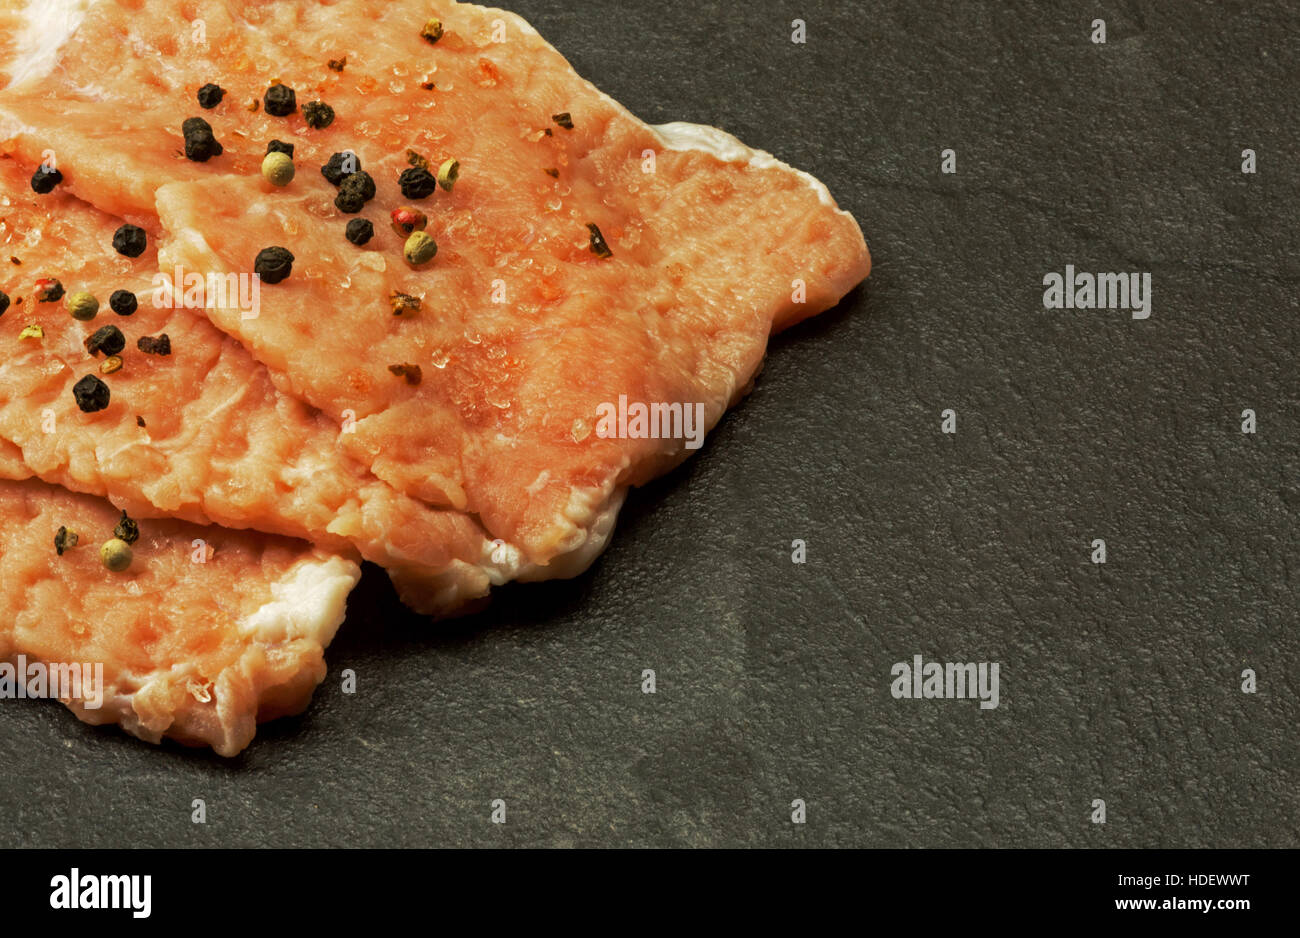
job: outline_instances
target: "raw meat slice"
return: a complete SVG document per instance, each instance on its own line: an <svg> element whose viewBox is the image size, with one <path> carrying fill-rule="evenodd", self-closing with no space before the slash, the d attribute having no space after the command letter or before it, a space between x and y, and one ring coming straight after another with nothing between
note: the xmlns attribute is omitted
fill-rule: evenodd
<svg viewBox="0 0 1300 938"><path fill-rule="evenodd" d="M121 514L106 502L34 481L2 481L0 490L0 660L35 678L37 662L46 669L48 683L29 685L44 695L69 665L94 681L95 673L80 666L102 665L102 686L60 687L69 694L62 699L79 719L92 724L119 723L128 733L153 743L165 736L189 745L207 745L223 756L234 756L251 742L258 722L303 711L326 672L323 653L344 617L346 598L360 576L356 564L296 540L162 520L143 522L130 569L112 574L100 563L99 543L111 537ZM79 534L79 544L58 556L53 539L61 526ZM196 563L200 540L213 549L205 563ZM10 673L6 694L17 694Z"/></svg>
<svg viewBox="0 0 1300 938"><path fill-rule="evenodd" d="M489 576L477 565L491 548L477 522L459 512L434 510L391 489L338 449L341 424L276 391L264 369L244 349L191 310L154 306L156 222L150 230L150 247L135 260L117 254L110 245L119 221L59 191L38 197L25 183L31 169L0 158L0 242L21 263L0 265L0 285L13 304L0 320L0 339L9 350L0 363L0 437L16 446L34 475L77 491L106 496L138 517L171 516L198 523L253 528L310 540L334 552L359 552L389 569L407 601L424 612L447 612L488 592ZM81 324L70 317L63 301L37 302L35 280L57 276L67 293L86 289L98 297L102 309L93 322ZM110 324L124 333L123 368L108 376L98 370L106 355L91 356L83 343L93 332ZM94 414L79 411L71 388L90 373L112 390L109 408ZM138 310L127 318L109 309L110 295L121 288L138 294ZM138 338L168 334L172 350L169 356L147 355L136 348ZM19 338L32 323L44 329L42 338Z"/></svg>
<svg viewBox="0 0 1300 938"><path fill-rule="evenodd" d="M57 57L61 39L76 29L94 0L50 0L46 2L25 2L21 0L6 0L0 7L0 89L12 82L19 82L48 74Z"/></svg>
<svg viewBox="0 0 1300 938"><path fill-rule="evenodd" d="M220 306L206 313L270 366L277 383L336 417L347 408L362 418L343 444L379 476L429 503L473 512L498 539L501 571L537 577L570 570L610 528L623 490L669 468L690 452L681 439L609 438L596 431L600 409L618 402L702 405L705 430L750 386L771 332L827 308L869 273L870 262L859 228L810 178L711 129L683 125L648 128L583 80L523 20L502 11L449 3L433 6L446 31L433 46L419 36L424 10L363 0L303 4L134 2L101 0L64 51L56 77L0 96L0 121L28 159L48 147L66 155L70 190L115 212L145 214L155 202L165 231L163 262L231 272L247 270L259 246L282 243L298 256L293 277L263 292L264 315L249 321ZM407 200L394 189L409 147L436 163L453 156L461 162L456 187L419 202L441 252L426 270L409 270L382 216ZM365 212L381 232L361 251L344 241L330 186L314 171L331 152L353 149L378 183L378 196ZM194 89L215 80L230 91L224 104L206 113L227 153L205 164L172 159L182 118L196 112ZM274 78L331 104L337 117L327 129L244 109ZM273 191L255 175L266 142L273 137L293 141L300 175L287 190ZM419 316L389 316L386 298L395 290L424 298ZM208 50L189 45L177 19L206 25ZM589 250L588 224L598 225L614 255L603 260ZM425 379L415 387L388 372L402 363L419 364ZM115 36L111 82L102 82L105 36ZM341 73L326 63L347 58Z"/></svg>

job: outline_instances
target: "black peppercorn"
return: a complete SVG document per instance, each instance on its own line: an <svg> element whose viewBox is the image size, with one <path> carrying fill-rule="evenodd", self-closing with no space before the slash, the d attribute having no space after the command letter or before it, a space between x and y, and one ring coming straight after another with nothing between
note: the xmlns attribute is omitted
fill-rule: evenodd
<svg viewBox="0 0 1300 938"><path fill-rule="evenodd" d="M327 128L335 120L335 113L331 106L321 101L312 101L305 105L302 111L304 119L308 126L317 129Z"/></svg>
<svg viewBox="0 0 1300 938"><path fill-rule="evenodd" d="M344 177L340 186L339 192L334 201L335 206L342 212L352 214L361 211L367 201L375 196L376 190L373 179L368 173L359 170L354 173Z"/></svg>
<svg viewBox="0 0 1300 938"><path fill-rule="evenodd" d="M363 210L365 202L358 188L341 187L334 200L335 207L341 212L348 214L355 214Z"/></svg>
<svg viewBox="0 0 1300 938"><path fill-rule="evenodd" d="M169 336L165 333L155 337L143 336L137 340L137 349L144 353L152 355L167 356L171 354L171 346Z"/></svg>
<svg viewBox="0 0 1300 938"><path fill-rule="evenodd" d="M143 229L131 224L124 224L115 231L112 241L114 249L119 253L127 257L134 258L139 256L145 251L147 244L147 237Z"/></svg>
<svg viewBox="0 0 1300 938"><path fill-rule="evenodd" d="M297 110L296 95L292 88L281 84L276 84L269 87L265 93L263 99L266 112L271 115L281 117L286 116Z"/></svg>
<svg viewBox="0 0 1300 938"><path fill-rule="evenodd" d="M399 177L399 183L403 196L408 199L423 199L432 194L437 188L437 180L427 169L419 168L411 168L402 172Z"/></svg>
<svg viewBox="0 0 1300 938"><path fill-rule="evenodd" d="M78 407L85 413L94 413L103 410L109 406L111 394L108 386L95 375L86 375L73 386L73 393Z"/></svg>
<svg viewBox="0 0 1300 938"><path fill-rule="evenodd" d="M36 170L31 179L31 187L38 194L47 194L63 181L63 175L56 169L48 169L43 165Z"/></svg>
<svg viewBox="0 0 1300 938"><path fill-rule="evenodd" d="M200 106L205 109L211 109L220 104L226 92L217 85L212 83L207 83L198 90L197 97Z"/></svg>
<svg viewBox="0 0 1300 938"><path fill-rule="evenodd" d="M374 231L373 225L369 220L362 218L356 218L349 221L346 227L345 234L348 241L359 246L366 244L373 237ZM4 310L0 309L0 314Z"/></svg>
<svg viewBox="0 0 1300 938"><path fill-rule="evenodd" d="M109 305L113 312L120 316L129 316L134 314L138 307L138 301L135 293L125 290L117 290L112 293L109 300Z"/></svg>
<svg viewBox="0 0 1300 938"><path fill-rule="evenodd" d="M211 158L222 154L223 149L220 143L216 141L210 124L204 119L197 117L186 118L182 125L182 132L185 144L185 156L192 161L205 162Z"/></svg>
<svg viewBox="0 0 1300 938"><path fill-rule="evenodd" d="M285 248L277 246L261 249L256 257L254 266L254 270L264 283L274 284L282 281L290 275L294 259L294 255Z"/></svg>
<svg viewBox="0 0 1300 938"><path fill-rule="evenodd" d="M366 202L374 198L376 193L376 188L373 178L366 172L358 170L357 172L344 178L340 186L341 190L355 191Z"/></svg>
<svg viewBox="0 0 1300 938"><path fill-rule="evenodd" d="M321 169L322 175L333 185L337 187L347 176L361 171L361 165L357 155L349 151L335 152Z"/></svg>
<svg viewBox="0 0 1300 938"><path fill-rule="evenodd" d="M109 356L116 355L125 349L125 338L119 328L113 325L107 325L97 330L87 338L84 343L87 352L93 356L97 355L101 352Z"/></svg>
<svg viewBox="0 0 1300 938"><path fill-rule="evenodd" d="M266 153L278 152L283 153L292 158L294 154L294 144L284 143L278 140L271 140L267 147Z"/></svg>

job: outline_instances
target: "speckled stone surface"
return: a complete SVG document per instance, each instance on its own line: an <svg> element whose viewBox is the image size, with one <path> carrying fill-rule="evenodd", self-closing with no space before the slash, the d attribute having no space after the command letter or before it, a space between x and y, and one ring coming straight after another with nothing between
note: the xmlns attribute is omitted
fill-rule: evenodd
<svg viewBox="0 0 1300 938"><path fill-rule="evenodd" d="M861 223L876 262L872 278L837 309L776 339L756 389L683 468L632 497L610 552L578 581L506 588L487 614L437 627L403 614L380 571L368 569L313 706L304 717L264 726L250 751L231 761L83 726L58 705L6 700L0 708L0 823L14 846L472 845L1293 846L1300 842L1300 760L1297 755L1300 413L1297 206L1300 202L1300 12L1287 2L1041 4L1025 2L528 2L514 5L591 80L646 120L713 123L821 178ZM919 653L929 660L999 662L1000 707L982 711L973 700L894 700L889 668ZM1078 270L1150 272L1153 313L1043 309L1043 275ZM191 799L207 801L207 824L191 824ZM807 21L807 44L789 41L794 17ZM940 173L942 149L956 151L957 174ZM791 824L792 800L807 801L807 824ZM342 669L356 670L358 693L341 693ZM1089 823L1094 798L1106 801L1107 824ZM1107 43L1090 42L1093 18L1106 19ZM1258 173L1242 174L1242 149L1256 150ZM1094 538L1106 540L1107 564L1089 561ZM1245 668L1258 672L1258 694L1241 693ZM807 541L807 564L791 563L793 539ZM642 670L656 670L657 694L641 693ZM1241 433L1243 409L1257 412L1258 433ZM957 412L957 433L939 432L945 408ZM489 821L494 799L506 801L506 824Z"/></svg>

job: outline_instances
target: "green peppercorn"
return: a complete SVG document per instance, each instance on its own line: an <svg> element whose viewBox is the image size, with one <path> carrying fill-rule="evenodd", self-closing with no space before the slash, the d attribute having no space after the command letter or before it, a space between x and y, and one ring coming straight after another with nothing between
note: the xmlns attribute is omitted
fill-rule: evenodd
<svg viewBox="0 0 1300 938"><path fill-rule="evenodd" d="M99 302L90 292L81 291L67 295L67 308L72 317L79 321L88 322L95 318L99 309Z"/></svg>
<svg viewBox="0 0 1300 938"><path fill-rule="evenodd" d="M107 541L101 546L100 553L101 561L106 569L112 572L119 573L126 571L131 565L133 558L133 552L130 545L116 537Z"/></svg>
<svg viewBox="0 0 1300 938"><path fill-rule="evenodd" d="M261 166L261 173L266 180L273 185L279 187L287 186L293 179L295 175L295 167L291 158L282 152L270 152L265 156Z"/></svg>
<svg viewBox="0 0 1300 938"><path fill-rule="evenodd" d="M404 245L404 255L407 262L413 266L421 266L428 263L436 256L437 246L433 239L423 231L416 231L411 234Z"/></svg>
<svg viewBox="0 0 1300 938"><path fill-rule="evenodd" d="M453 158L445 161L439 168L437 176L437 183L444 191L451 192L458 177L459 169L459 164L457 160Z"/></svg>

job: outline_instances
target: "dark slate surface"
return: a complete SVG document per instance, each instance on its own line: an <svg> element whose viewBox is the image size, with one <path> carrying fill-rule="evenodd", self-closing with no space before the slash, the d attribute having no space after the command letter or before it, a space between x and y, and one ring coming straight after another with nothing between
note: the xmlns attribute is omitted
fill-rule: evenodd
<svg viewBox="0 0 1300 938"><path fill-rule="evenodd" d="M84 727L56 704L7 703L2 710L0 821L11 842L32 845L531 845L1284 846L1300 841L1296 731L1298 542L1297 238L1300 18L1288 2L1034 3L529 2L516 6L593 81L646 119L712 122L820 177L862 224L877 265L870 281L833 312L777 339L756 390L685 467L633 497L611 551L576 582L506 589L490 612L446 628L404 616L379 571L369 570L309 714L266 727L250 750L233 762ZM981 712L972 701L895 701L889 693L891 663L913 657L1000 662L1001 707ZM1088 271L1150 271L1155 311L1145 322L1120 311L1043 309L1042 276L1069 263ZM639 693L641 669L658 671L658 695ZM341 669L358 671L359 694L340 693ZM808 21L807 45L788 41L794 16ZM958 174L939 173L942 148L957 150ZM790 824L792 799L807 799L809 823ZM808 541L809 563L790 563L791 539ZM1259 694L1240 692L1242 669L1258 670ZM207 826L189 822L194 797L208 801ZM1108 824L1088 823L1093 798L1107 801ZM1088 41L1093 17L1107 19L1107 44ZM939 433L943 408L958 411L957 435ZM1108 541L1108 564L1088 561L1095 537ZM1258 174L1240 173L1244 147L1258 151ZM1258 412L1258 434L1239 432L1243 408ZM494 798L508 804L505 826L487 819Z"/></svg>

